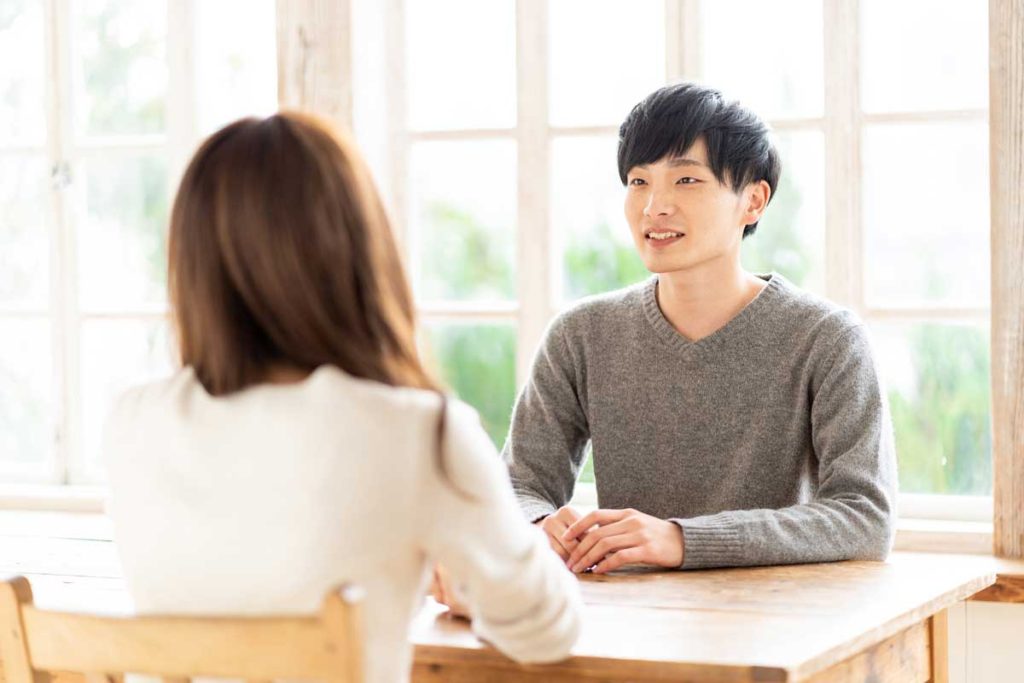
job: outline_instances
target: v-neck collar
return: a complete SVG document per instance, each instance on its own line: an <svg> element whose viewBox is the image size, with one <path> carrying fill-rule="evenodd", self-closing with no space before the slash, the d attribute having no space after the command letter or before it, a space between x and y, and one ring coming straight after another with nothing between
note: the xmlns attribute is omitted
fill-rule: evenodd
<svg viewBox="0 0 1024 683"><path fill-rule="evenodd" d="M645 283L643 291L643 306L646 317L658 337L670 348L686 355L690 355L715 349L744 327L777 299L784 286L784 278L776 272L756 275L768 284L738 313L724 325L712 333L696 341L691 341L675 329L664 315L657 301L657 292L658 276L654 275Z"/></svg>

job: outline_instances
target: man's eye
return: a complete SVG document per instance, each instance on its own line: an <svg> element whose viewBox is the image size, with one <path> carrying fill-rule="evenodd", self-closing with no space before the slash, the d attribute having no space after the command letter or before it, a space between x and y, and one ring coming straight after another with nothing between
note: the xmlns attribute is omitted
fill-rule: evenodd
<svg viewBox="0 0 1024 683"><path fill-rule="evenodd" d="M693 184L698 182L697 178L689 177L683 177L676 182L683 184Z"/></svg>
<svg viewBox="0 0 1024 683"><path fill-rule="evenodd" d="M637 186L645 184L645 180L644 180L640 178L633 178L629 180L629 185L632 185Z"/></svg>

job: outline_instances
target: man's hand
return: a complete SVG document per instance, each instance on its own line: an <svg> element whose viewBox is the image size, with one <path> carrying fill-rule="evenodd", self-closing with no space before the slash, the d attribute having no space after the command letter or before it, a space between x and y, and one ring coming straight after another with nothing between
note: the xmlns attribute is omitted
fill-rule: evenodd
<svg viewBox="0 0 1024 683"><path fill-rule="evenodd" d="M580 514L574 509L568 506L564 506L554 513L534 523L542 528L547 536L550 546L560 557L563 561L567 561L578 544L578 540L566 541L562 539L563 534L570 526L581 518Z"/></svg>
<svg viewBox="0 0 1024 683"><path fill-rule="evenodd" d="M682 566L684 555L684 544L682 530L677 524L630 509L620 510L596 510L572 523L562 534L560 540L564 547L574 546L569 554L567 565L573 572L578 573L592 567L595 573L603 573L626 565L640 563L675 568Z"/></svg>
<svg viewBox="0 0 1024 683"><path fill-rule="evenodd" d="M443 605L447 606L451 615L468 619L470 618L468 606L462 603L457 597L451 587L451 582L448 574L441 565L435 565L432 582L430 588L430 593L434 600Z"/></svg>

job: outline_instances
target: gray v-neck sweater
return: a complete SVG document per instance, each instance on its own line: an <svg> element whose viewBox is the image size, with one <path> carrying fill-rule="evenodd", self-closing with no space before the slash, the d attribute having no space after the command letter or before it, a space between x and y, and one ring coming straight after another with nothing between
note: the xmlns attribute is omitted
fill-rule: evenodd
<svg viewBox="0 0 1024 683"><path fill-rule="evenodd" d="M723 328L693 343L685 338L665 319L656 300L657 276L635 286L585 300L554 319L536 356L529 379L517 401L504 454L520 506L532 522L569 502L590 441L600 508L632 508L681 525L684 537L684 568L755 565L885 558L892 543L895 516L896 466L890 417L864 327L851 312L801 291L778 274L771 274L763 291Z"/></svg>

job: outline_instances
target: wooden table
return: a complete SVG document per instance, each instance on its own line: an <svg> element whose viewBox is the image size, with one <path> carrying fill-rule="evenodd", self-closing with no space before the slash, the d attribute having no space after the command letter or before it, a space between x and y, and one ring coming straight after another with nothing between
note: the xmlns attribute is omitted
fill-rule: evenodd
<svg viewBox="0 0 1024 683"><path fill-rule="evenodd" d="M850 681L905 682L944 681L947 643L945 609L996 582L991 557L897 554L887 563L860 562L692 572L632 572L581 578L586 607L584 631L569 661L553 666L518 667L477 641L465 623L438 616L442 608L425 609L414 627L416 645L414 681L432 681L681 681L735 682L746 681Z"/></svg>
<svg viewBox="0 0 1024 683"><path fill-rule="evenodd" d="M586 607L582 636L568 661L550 666L521 666L510 661L475 638L464 621L449 618L430 600L412 628L415 647L414 682L586 681L705 681L714 682L815 681L925 682L946 680L946 608L979 592L988 599L1005 599L1008 589L995 584L1000 567L991 557L977 556L897 553L886 563L859 562L691 572L633 571L581 578ZM113 613L123 612L128 606L115 551L103 522L78 520L71 529L57 516L41 516L29 526L0 511L0 574L22 573L30 577L39 607Z"/></svg>

